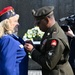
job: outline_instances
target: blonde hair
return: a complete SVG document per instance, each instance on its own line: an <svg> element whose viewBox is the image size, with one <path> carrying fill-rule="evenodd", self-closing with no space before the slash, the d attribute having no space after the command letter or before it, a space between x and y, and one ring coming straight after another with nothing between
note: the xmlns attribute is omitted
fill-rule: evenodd
<svg viewBox="0 0 75 75"><path fill-rule="evenodd" d="M0 22L0 36L1 38L4 34L4 29L1 24Z"/></svg>
<svg viewBox="0 0 75 75"><path fill-rule="evenodd" d="M6 19L0 22L0 37L1 37L5 34L11 34L15 31L10 29L11 24L10 23L10 19L14 17L15 18L19 18L19 15L14 15L16 16L11 17L8 19Z"/></svg>
<svg viewBox="0 0 75 75"><path fill-rule="evenodd" d="M10 30L10 24L9 19L6 19L1 22L0 23L0 37L1 37L5 34L12 34L14 32Z"/></svg>

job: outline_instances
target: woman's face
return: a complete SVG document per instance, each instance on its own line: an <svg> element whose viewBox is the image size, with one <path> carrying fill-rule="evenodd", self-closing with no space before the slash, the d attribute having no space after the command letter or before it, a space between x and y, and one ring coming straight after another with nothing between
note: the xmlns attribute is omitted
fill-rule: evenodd
<svg viewBox="0 0 75 75"><path fill-rule="evenodd" d="M18 28L19 22L18 23L19 15L16 15L14 16L10 18L9 17L10 27L11 30L15 30L16 28L17 26ZM18 29L17 28L17 30L18 30Z"/></svg>

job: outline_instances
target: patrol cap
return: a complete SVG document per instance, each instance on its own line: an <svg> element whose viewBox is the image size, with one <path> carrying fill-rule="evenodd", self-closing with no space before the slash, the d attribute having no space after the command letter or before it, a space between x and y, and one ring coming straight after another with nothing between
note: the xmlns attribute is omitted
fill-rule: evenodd
<svg viewBox="0 0 75 75"><path fill-rule="evenodd" d="M16 15L16 14L13 7L12 6L8 6L6 7L2 10L0 12L0 22L11 17Z"/></svg>
<svg viewBox="0 0 75 75"><path fill-rule="evenodd" d="M40 20L44 18L54 10L54 6L45 6L36 10L33 9L32 12L33 17L34 16L36 20Z"/></svg>

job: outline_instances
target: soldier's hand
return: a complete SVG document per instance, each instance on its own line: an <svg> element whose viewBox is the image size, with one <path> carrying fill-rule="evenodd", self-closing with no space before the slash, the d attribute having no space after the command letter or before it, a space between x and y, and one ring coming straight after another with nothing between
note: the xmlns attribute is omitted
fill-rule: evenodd
<svg viewBox="0 0 75 75"><path fill-rule="evenodd" d="M33 45L29 43L25 43L24 47L25 47L28 52L31 52L34 46Z"/></svg>

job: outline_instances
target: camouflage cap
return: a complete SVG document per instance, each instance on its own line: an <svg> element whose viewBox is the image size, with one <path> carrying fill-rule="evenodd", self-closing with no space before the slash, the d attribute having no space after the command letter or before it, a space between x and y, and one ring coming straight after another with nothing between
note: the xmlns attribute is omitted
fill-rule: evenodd
<svg viewBox="0 0 75 75"><path fill-rule="evenodd" d="M32 11L32 15L38 20L39 20L44 18L54 10L54 6L45 6L36 10L33 9Z"/></svg>

